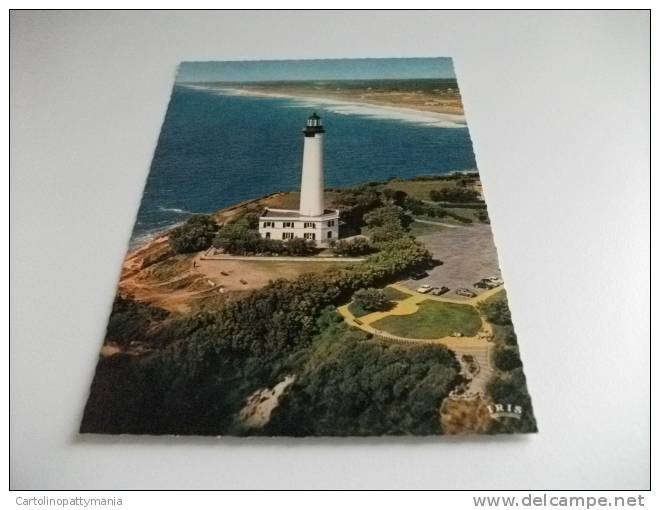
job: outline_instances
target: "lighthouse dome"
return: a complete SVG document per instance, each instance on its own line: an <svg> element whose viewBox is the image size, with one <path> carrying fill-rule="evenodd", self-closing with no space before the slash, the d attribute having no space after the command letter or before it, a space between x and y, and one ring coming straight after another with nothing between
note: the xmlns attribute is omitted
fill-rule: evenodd
<svg viewBox="0 0 660 510"><path fill-rule="evenodd" d="M312 137L316 134L324 133L325 131L322 124L320 116L314 113L307 119L306 127L303 131L306 137Z"/></svg>

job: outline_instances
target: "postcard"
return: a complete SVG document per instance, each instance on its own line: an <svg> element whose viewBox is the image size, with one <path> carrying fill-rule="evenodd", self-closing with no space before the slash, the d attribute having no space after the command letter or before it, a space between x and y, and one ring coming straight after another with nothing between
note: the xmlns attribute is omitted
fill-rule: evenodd
<svg viewBox="0 0 660 510"><path fill-rule="evenodd" d="M183 62L179 67L120 278L80 430L85 433L239 436L373 436L529 433L537 429L462 100L451 58L267 61Z"/></svg>

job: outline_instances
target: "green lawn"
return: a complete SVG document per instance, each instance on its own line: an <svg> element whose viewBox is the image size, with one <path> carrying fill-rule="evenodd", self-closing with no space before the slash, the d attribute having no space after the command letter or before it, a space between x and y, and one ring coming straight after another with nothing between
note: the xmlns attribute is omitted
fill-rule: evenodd
<svg viewBox="0 0 660 510"><path fill-rule="evenodd" d="M411 295L388 286L384 288L384 293L387 299L391 301L400 301L409 298Z"/></svg>
<svg viewBox="0 0 660 510"><path fill-rule="evenodd" d="M482 304L489 304L501 301L507 301L507 297L505 288L503 286L499 287L499 291L494 293L494 294L482 302Z"/></svg>
<svg viewBox="0 0 660 510"><path fill-rule="evenodd" d="M451 335L455 332L459 332L466 336L475 336L480 329L481 323L479 313L472 306L428 300L420 304L418 312L410 315L403 315L399 316L391 315L371 324L374 328L394 334L398 336L413 338L438 338Z"/></svg>
<svg viewBox="0 0 660 510"><path fill-rule="evenodd" d="M429 200L429 191L433 189L438 190L455 187L455 181L448 179L437 179L439 180L407 181L393 181L386 184L385 187L396 190L404 191L411 197L422 200Z"/></svg>
<svg viewBox="0 0 660 510"><path fill-rule="evenodd" d="M447 228L440 225L434 225L426 223L422 223L415 221L410 226L410 233L416 237L420 236L437 234L441 232ZM433 221L439 222L443 220L435 219Z"/></svg>

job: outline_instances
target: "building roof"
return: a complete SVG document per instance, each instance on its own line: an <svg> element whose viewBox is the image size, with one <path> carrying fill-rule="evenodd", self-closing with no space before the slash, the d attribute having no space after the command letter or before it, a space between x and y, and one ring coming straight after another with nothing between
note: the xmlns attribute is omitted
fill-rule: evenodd
<svg viewBox="0 0 660 510"><path fill-rule="evenodd" d="M267 209L262 213L261 217L289 217L294 218L300 216L299 210L273 210Z"/></svg>
<svg viewBox="0 0 660 510"><path fill-rule="evenodd" d="M332 209L325 209L322 216L310 216L302 215L299 210L270 209L267 208L260 217L260 219L267 219L276 218L287 219L287 218L304 220L325 219L326 215L331 218L338 217L340 211Z"/></svg>

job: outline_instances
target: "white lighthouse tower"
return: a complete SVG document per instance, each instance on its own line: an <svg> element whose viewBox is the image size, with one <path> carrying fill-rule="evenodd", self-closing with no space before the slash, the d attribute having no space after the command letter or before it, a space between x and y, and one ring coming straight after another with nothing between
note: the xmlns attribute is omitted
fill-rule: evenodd
<svg viewBox="0 0 660 510"><path fill-rule="evenodd" d="M338 237L339 210L325 210L324 197L323 139L325 131L319 116L315 113L308 118L304 131L304 142L301 180L300 201L299 210L288 210L267 208L260 218L259 223L259 231L262 237L270 239L287 240L295 238L302 238L313 241L319 246L326 246Z"/></svg>
<svg viewBox="0 0 660 510"><path fill-rule="evenodd" d="M306 127L303 131L304 135L304 143L300 199L300 214L304 216L319 216L323 214L324 208L324 188L323 165L323 135L325 131L323 127L319 116L315 112L307 121Z"/></svg>

